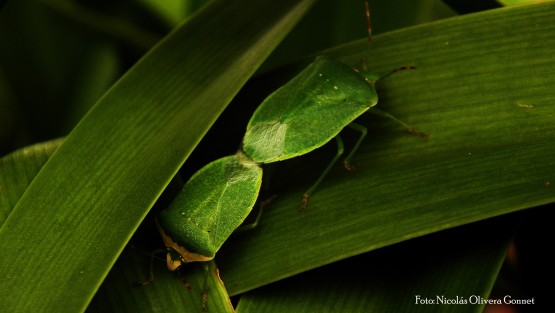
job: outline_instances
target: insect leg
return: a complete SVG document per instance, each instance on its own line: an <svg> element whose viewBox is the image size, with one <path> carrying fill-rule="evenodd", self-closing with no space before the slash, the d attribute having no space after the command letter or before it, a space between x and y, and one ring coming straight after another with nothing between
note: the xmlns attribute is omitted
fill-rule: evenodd
<svg viewBox="0 0 555 313"><path fill-rule="evenodd" d="M157 254L165 253L168 251L165 249L159 249L150 253L150 268L148 278L142 281L133 283L134 286L144 286L149 284L153 282L154 280L153 268L154 266L154 258L155 260Z"/></svg>
<svg viewBox="0 0 555 313"><path fill-rule="evenodd" d="M256 228L257 227L262 215L263 211L263 209L271 203L277 196L278 195L274 195L269 198L265 200L261 201L258 213L254 221L250 223L242 225L236 229L232 234L239 233L246 231L249 231Z"/></svg>
<svg viewBox="0 0 555 313"><path fill-rule="evenodd" d="M354 170L354 167L350 162L352 158L358 149L360 145L365 138L367 134L367 128L359 124L353 122L348 125L348 127L349 127L361 133L361 134L355 145L352 149L351 151L343 161L344 165L347 170L352 171Z"/></svg>
<svg viewBox="0 0 555 313"><path fill-rule="evenodd" d="M203 267L205 272L204 279L203 287L201 293L202 308L202 312L207 312L208 310L207 304L208 298L208 283L209 269L209 265L204 263Z"/></svg>
<svg viewBox="0 0 555 313"><path fill-rule="evenodd" d="M344 145L341 138L338 134L335 138L336 138L337 146L337 152L335 156L314 184L304 193L302 202L300 210L306 209L308 202L309 198L315 191L319 185L323 180L337 161L342 155L344 151Z"/></svg>
<svg viewBox="0 0 555 313"><path fill-rule="evenodd" d="M383 117L388 118L401 125L408 132L412 135L418 136L420 137L427 138L428 134L424 132L421 132L417 129L409 125L398 119L389 113L386 112L378 109L374 107L373 107L368 110L368 112Z"/></svg>

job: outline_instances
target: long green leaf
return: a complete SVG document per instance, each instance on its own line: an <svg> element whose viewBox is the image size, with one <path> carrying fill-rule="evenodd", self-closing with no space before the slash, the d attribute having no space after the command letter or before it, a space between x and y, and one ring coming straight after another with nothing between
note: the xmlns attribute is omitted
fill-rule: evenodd
<svg viewBox="0 0 555 313"><path fill-rule="evenodd" d="M343 312L438 312L451 313L482 312L485 305L479 299L490 299L489 295L506 253L506 249L514 231L514 226L517 216L507 216L442 232L368 253L332 264L258 289L242 296L237 309L237 313L259 312L300 312L304 313Z"/></svg>
<svg viewBox="0 0 555 313"><path fill-rule="evenodd" d="M18 150L0 159L0 223L3 224L20 198L37 174L57 148L62 144L63 138L38 144Z"/></svg>
<svg viewBox="0 0 555 313"><path fill-rule="evenodd" d="M369 127L369 135L355 159L356 173L347 173L339 167L311 199L307 212L298 212L302 195L333 156L332 149L283 164L271 181L286 187L272 190L279 197L267 208L257 230L230 239L216 257L229 293L236 294L341 259L432 232L555 201L555 155L554 92L555 78L552 74L555 45L555 4L545 4L496 10L441 21L376 37L370 48L364 41L327 52L352 65L365 60L369 67L382 74L402 65L414 65L418 69L397 73L378 83L379 107L429 134L427 141L408 135L395 123L371 115L359 121Z"/></svg>
<svg viewBox="0 0 555 313"><path fill-rule="evenodd" d="M554 1L552 0L497 0L497 2L504 6L524 5L529 4L533 4L541 2Z"/></svg>
<svg viewBox="0 0 555 313"><path fill-rule="evenodd" d="M97 104L71 133L30 185L0 230L0 272L3 278L0 284L0 305L5 311L55 310L78 311L84 309L125 244L162 191L210 125L242 85L307 9L312 1L214 1L192 19L167 37L124 76Z"/></svg>
<svg viewBox="0 0 555 313"><path fill-rule="evenodd" d="M133 282L141 281L145 277L146 271L149 267L150 258L132 247L124 251L118 260L107 278L88 308L88 312L186 312L200 312L204 309L210 312L234 312L229 297L221 280L214 262L186 264L180 271L181 280L176 273L168 271L164 262L154 261L154 279L151 283L141 286L132 286Z"/></svg>

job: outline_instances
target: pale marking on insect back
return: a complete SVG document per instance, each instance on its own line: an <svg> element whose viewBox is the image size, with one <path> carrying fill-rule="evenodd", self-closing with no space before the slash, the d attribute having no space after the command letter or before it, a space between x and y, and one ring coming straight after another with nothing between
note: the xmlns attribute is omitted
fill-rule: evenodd
<svg viewBox="0 0 555 313"><path fill-rule="evenodd" d="M290 124L286 123L283 123L277 120L262 123L251 128L250 133L250 141L254 143L258 143L262 142L266 143L266 152L264 158L273 158L278 157L282 153L285 142L287 130Z"/></svg>
<svg viewBox="0 0 555 313"><path fill-rule="evenodd" d="M237 159L240 164L246 167L252 168L253 167L257 167L260 165L257 163L243 151L241 150L239 150L236 154Z"/></svg>

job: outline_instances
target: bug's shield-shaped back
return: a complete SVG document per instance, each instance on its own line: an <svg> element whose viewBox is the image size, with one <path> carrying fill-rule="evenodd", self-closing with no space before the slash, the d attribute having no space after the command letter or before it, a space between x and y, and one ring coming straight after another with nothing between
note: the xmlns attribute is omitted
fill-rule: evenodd
<svg viewBox="0 0 555 313"><path fill-rule="evenodd" d="M191 177L171 205L160 214L157 221L166 245L170 248L178 251L186 262L210 260L230 235L244 220L252 209L256 200L261 185L262 169L239 152L239 155L230 156L219 159L208 164ZM168 244L168 242L178 245L181 251Z"/></svg>
<svg viewBox="0 0 555 313"><path fill-rule="evenodd" d="M377 103L377 94L373 85L352 68L336 60L326 57L318 57L314 62L293 79L270 95L258 108L249 122L243 142L243 150L254 160L259 163L269 163L295 157L309 152L320 147L336 136L341 130L359 116Z"/></svg>

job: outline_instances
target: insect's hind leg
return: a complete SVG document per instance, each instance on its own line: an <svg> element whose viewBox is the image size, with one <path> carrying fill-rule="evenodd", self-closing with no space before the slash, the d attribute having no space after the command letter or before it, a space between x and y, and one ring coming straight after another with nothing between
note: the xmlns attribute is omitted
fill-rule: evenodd
<svg viewBox="0 0 555 313"><path fill-rule="evenodd" d="M269 198L260 202L259 210L256 217L254 221L247 224L244 224L238 227L232 234L242 233L243 232L252 230L256 228L257 227L263 213L264 208L270 204L277 196L278 195L274 195Z"/></svg>
<svg viewBox="0 0 555 313"><path fill-rule="evenodd" d="M344 149L344 145L341 138L338 134L335 138L336 138L337 148L337 152L335 156L314 184L304 193L302 202L300 210L303 210L307 208L309 198L315 191L319 185L327 175L337 161L343 155Z"/></svg>
<svg viewBox="0 0 555 313"><path fill-rule="evenodd" d="M345 167L348 171L353 171L354 167L350 162L352 158L357 151L367 134L367 128L359 124L353 122L347 126L361 133L360 137L359 138L354 146L351 151L344 160L343 163Z"/></svg>

